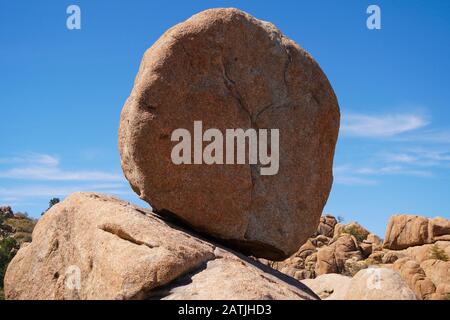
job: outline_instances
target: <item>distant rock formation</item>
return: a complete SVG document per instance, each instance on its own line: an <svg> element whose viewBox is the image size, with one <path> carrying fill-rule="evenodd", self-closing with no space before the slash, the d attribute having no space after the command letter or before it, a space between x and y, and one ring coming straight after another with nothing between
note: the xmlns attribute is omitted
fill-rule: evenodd
<svg viewBox="0 0 450 320"><path fill-rule="evenodd" d="M390 218L387 228L383 246L388 249L397 250L405 249L409 247L427 244L442 240L446 241L450 241L450 220L445 219L440 217L432 219L414 215L395 215Z"/></svg>
<svg viewBox="0 0 450 320"><path fill-rule="evenodd" d="M393 215L389 221L384 241L357 223L342 224L337 222L333 215L322 216L316 233L291 257L281 262L259 260L303 282L312 288L321 298L334 299L380 299L376 292L363 294L363 290L355 290L360 287L354 283L353 293L346 295L344 291L348 290L351 277L356 276L364 278L365 270L377 268L387 268L395 271L414 294L417 299L450 299L450 220L439 217L432 219L419 216L405 215ZM396 296L394 292L386 292L401 285L396 279L397 283L385 288L386 293L385 299L407 299L411 295L406 291ZM389 281L397 276L387 276L387 272L383 271L383 281Z"/></svg>

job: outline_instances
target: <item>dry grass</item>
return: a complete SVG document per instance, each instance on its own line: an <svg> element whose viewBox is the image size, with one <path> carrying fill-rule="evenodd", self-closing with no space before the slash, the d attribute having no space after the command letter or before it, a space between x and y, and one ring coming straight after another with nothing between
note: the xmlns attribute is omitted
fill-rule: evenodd
<svg viewBox="0 0 450 320"><path fill-rule="evenodd" d="M356 238L358 242L361 242L366 239L366 234L365 234L355 226L345 226L343 230L342 229L342 233L350 234Z"/></svg>
<svg viewBox="0 0 450 320"><path fill-rule="evenodd" d="M430 257L433 259L444 261L446 262L449 261L449 258L445 251L437 245L436 244L432 246L430 250Z"/></svg>
<svg viewBox="0 0 450 320"><path fill-rule="evenodd" d="M3 223L11 226L17 231L15 232L29 233L31 234L33 230L36 223L36 220L31 219L27 218L9 218Z"/></svg>

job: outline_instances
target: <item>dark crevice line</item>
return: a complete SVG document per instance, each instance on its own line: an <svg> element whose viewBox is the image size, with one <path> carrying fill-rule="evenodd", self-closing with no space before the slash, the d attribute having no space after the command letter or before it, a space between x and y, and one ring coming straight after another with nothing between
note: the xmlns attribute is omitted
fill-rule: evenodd
<svg viewBox="0 0 450 320"><path fill-rule="evenodd" d="M152 245L146 242L139 240L138 240L133 237L128 233L121 228L120 226L108 224L106 224L99 227L100 230L107 232L114 235L121 239L132 243L136 245L143 245L148 247L149 248L155 248L159 246Z"/></svg>

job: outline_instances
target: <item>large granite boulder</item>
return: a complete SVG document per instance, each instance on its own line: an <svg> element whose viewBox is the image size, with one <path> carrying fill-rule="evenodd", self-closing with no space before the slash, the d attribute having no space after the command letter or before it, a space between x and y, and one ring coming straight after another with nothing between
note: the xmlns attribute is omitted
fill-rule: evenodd
<svg viewBox="0 0 450 320"><path fill-rule="evenodd" d="M160 214L175 216L198 231L221 239L245 253L274 260L281 260L293 254L315 231L332 184L332 165L340 118L338 103L329 81L319 66L309 54L293 41L284 36L274 25L257 19L237 9L211 9L200 13L168 30L144 55L133 89L122 111L119 134L119 146L123 171L134 191ZM244 130L249 135L239 143L231 135L229 141L224 136L228 130L236 133L235 129ZM239 148L245 155L238 165L234 151ZM261 129L271 131L268 146L264 141ZM248 151L249 145L256 146L258 141L258 150L252 158ZM264 162L265 149L273 160L270 164Z"/></svg>

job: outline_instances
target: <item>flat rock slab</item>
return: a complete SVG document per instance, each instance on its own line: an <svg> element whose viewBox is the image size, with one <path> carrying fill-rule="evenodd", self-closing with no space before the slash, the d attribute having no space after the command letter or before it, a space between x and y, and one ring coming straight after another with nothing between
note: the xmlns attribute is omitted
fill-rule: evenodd
<svg viewBox="0 0 450 320"><path fill-rule="evenodd" d="M200 13L168 30L144 55L133 89L122 111L119 134L119 146L123 171L134 191L160 213L174 215L198 231L224 240L230 245L245 253L274 260L282 260L295 252L316 229L332 183L332 165L340 118L338 103L332 88L322 70L309 54L285 36L271 23L261 21L237 9L212 9ZM273 175L261 175L262 163L253 164L247 159L246 164L174 164L171 157L172 151L178 142L171 141L172 133L177 129L187 129L194 138L194 121L202 121L203 130L214 128L223 133L228 129L279 129L279 171ZM203 149L209 144L203 142Z"/></svg>
<svg viewBox="0 0 450 320"><path fill-rule="evenodd" d="M171 225L152 213L123 201L107 196L90 193L74 193L61 203L54 206L40 219L34 230L32 242L22 247L9 265L5 277L5 297L9 299L179 299L316 299L315 294L302 284L245 257L206 241L195 235Z"/></svg>

